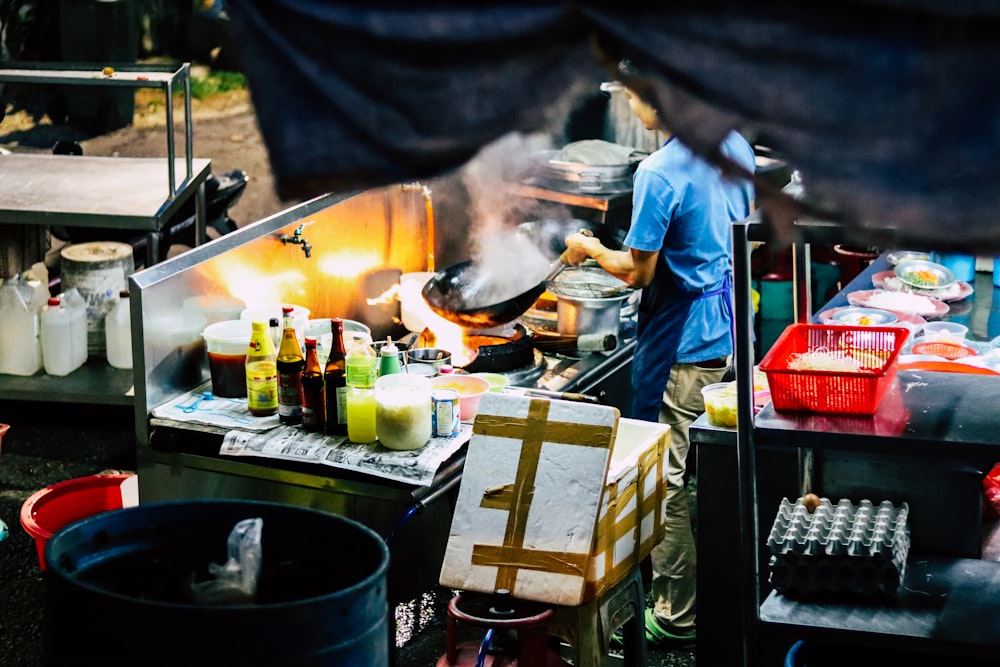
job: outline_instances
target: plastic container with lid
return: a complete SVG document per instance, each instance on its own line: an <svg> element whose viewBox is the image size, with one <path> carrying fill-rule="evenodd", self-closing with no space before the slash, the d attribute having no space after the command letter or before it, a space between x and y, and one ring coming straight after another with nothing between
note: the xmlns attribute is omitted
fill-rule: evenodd
<svg viewBox="0 0 1000 667"><path fill-rule="evenodd" d="M379 377L375 383L376 429L379 442L385 447L395 450L413 450L424 446L431 436L431 412L432 408L430 380L422 376L396 373Z"/></svg>
<svg viewBox="0 0 1000 667"><path fill-rule="evenodd" d="M118 298L105 318L106 355L108 363L115 368L126 369L132 369L131 316L129 294L129 290L121 290Z"/></svg>
<svg viewBox="0 0 1000 667"><path fill-rule="evenodd" d="M70 311L62 305L59 298L51 297L41 311L40 319L41 325L41 337L43 364L46 374L57 376L66 376L80 365L74 363L74 359L72 343L72 328Z"/></svg>

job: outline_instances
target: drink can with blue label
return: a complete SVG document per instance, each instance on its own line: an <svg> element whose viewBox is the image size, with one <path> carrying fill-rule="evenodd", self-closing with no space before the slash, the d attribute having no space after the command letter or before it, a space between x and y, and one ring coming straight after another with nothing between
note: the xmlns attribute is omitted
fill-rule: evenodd
<svg viewBox="0 0 1000 667"><path fill-rule="evenodd" d="M459 395L456 389L437 389L432 394L432 432L434 437L450 437L460 432L460 414Z"/></svg>

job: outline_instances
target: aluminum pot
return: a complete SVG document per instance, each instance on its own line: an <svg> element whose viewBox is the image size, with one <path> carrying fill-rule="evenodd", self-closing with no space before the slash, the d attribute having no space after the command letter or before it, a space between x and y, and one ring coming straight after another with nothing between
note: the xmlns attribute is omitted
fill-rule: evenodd
<svg viewBox="0 0 1000 667"><path fill-rule="evenodd" d="M623 302L635 291L627 285L598 266L586 264L565 270L549 286L549 291L557 298L557 331L562 334L584 335L597 334L618 336Z"/></svg>
<svg viewBox="0 0 1000 667"><path fill-rule="evenodd" d="M617 337L619 333L621 306L628 293L609 297L598 298L565 296L557 295L557 331L562 334L582 335L599 334L611 334Z"/></svg>

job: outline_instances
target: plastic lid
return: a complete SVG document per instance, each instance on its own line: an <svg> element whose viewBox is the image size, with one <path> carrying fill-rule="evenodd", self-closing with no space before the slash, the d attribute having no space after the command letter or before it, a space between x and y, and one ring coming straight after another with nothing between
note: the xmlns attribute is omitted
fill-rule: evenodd
<svg viewBox="0 0 1000 667"><path fill-rule="evenodd" d="M439 367L438 372L440 374L446 374L453 373L454 369L452 365L444 364Z"/></svg>
<svg viewBox="0 0 1000 667"><path fill-rule="evenodd" d="M60 305L60 299L57 297L50 297L47 301L47 305L50 306L56 306Z"/></svg>
<svg viewBox="0 0 1000 667"><path fill-rule="evenodd" d="M282 306L282 313L290 313L294 312L294 307L292 306Z"/></svg>
<svg viewBox="0 0 1000 667"><path fill-rule="evenodd" d="M270 318L269 322L269 326L274 327L276 327L280 325L280 323L279 318Z"/></svg>

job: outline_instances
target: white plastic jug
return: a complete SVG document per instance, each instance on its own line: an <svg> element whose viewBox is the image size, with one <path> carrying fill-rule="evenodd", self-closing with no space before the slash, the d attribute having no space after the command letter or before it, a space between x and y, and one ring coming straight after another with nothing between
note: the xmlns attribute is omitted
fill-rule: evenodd
<svg viewBox="0 0 1000 667"><path fill-rule="evenodd" d="M13 279L4 282L0 289L0 373L24 376L35 375L42 367L42 354L39 336L39 312L29 307L34 290L29 286L18 280Z"/></svg>
<svg viewBox="0 0 1000 667"><path fill-rule="evenodd" d="M80 365L75 363L72 341L72 314L70 310L61 304L60 298L52 297L42 309L40 318L41 324L41 339L45 372L50 375L59 376L66 376Z"/></svg>
<svg viewBox="0 0 1000 667"><path fill-rule="evenodd" d="M132 354L130 308L129 294L128 290L122 290L112 308L105 318L105 324L106 350L108 363L115 368L126 369L132 369Z"/></svg>
<svg viewBox="0 0 1000 667"><path fill-rule="evenodd" d="M78 367L86 363L89 355L89 330L87 310L88 306L86 301L77 288L74 287L62 292L60 299L61 304L69 311L71 320L71 343L74 367Z"/></svg>

